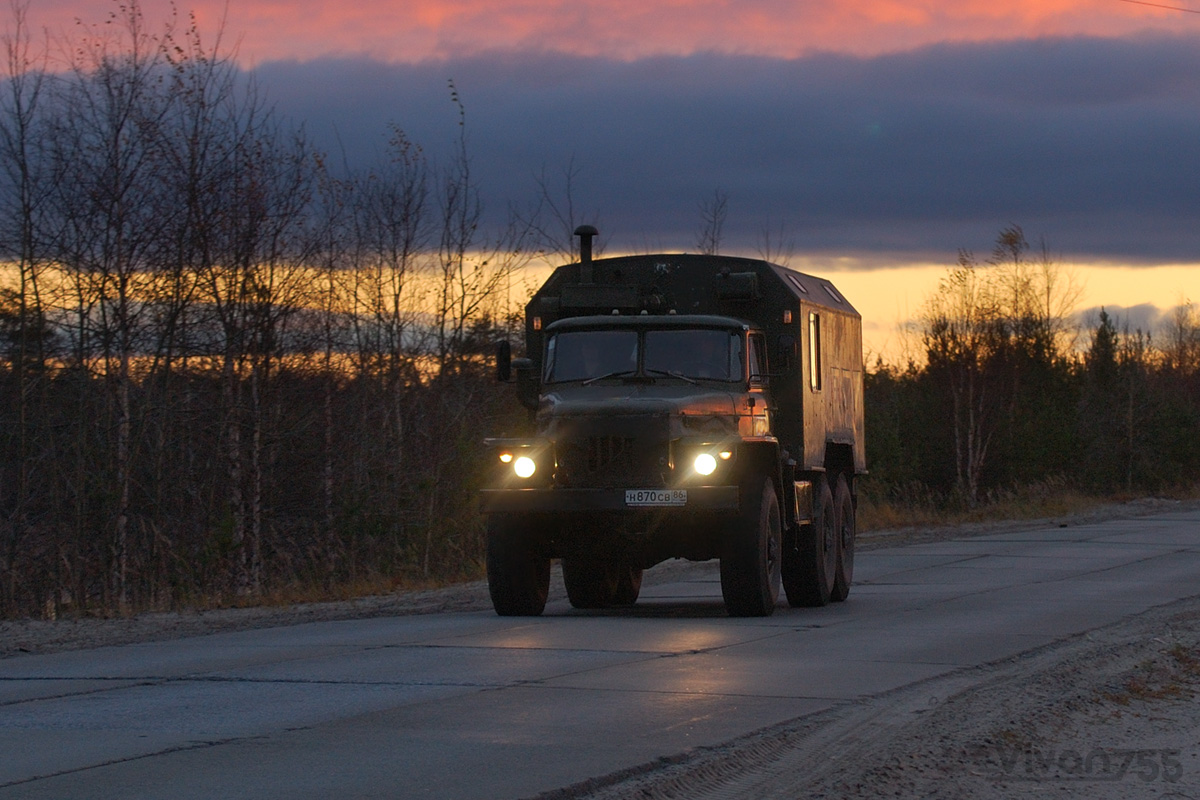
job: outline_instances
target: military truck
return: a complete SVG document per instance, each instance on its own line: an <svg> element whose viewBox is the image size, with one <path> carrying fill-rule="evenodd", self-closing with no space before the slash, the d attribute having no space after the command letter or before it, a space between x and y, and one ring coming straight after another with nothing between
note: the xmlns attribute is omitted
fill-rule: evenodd
<svg viewBox="0 0 1200 800"><path fill-rule="evenodd" d="M498 378L515 382L521 402L531 411L533 435L491 438L485 441L495 471L480 501L487 520L487 575L492 604L499 615L539 615L546 605L552 559L560 559L567 595L574 608L631 606L638 598L644 570L667 559L719 560L722 595L729 615L764 616L774 612L781 585L791 606L817 606L847 598L853 578L858 478L865 473L861 317L831 282L763 261L712 255L664 254L592 259L593 226L580 226L580 261L558 267L526 306L526 358L512 358L511 346L502 342L497 357Z"/></svg>

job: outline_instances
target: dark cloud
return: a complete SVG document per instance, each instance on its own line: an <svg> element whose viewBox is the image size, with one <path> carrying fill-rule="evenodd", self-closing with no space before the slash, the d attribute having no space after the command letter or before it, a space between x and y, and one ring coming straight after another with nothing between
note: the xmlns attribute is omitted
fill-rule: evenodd
<svg viewBox="0 0 1200 800"><path fill-rule="evenodd" d="M699 203L719 188L730 196L725 249L750 249L765 226L785 226L800 251L944 258L961 246L986 251L999 228L1017 222L1065 256L1141 260L1194 259L1200 254L1200 49L1195 38L1142 37L1130 39L1057 39L939 46L876 58L823 55L791 60L714 55L649 58L632 62L553 55L497 55L407 66L348 59L265 64L256 72L280 111L306 121L312 137L356 163L366 163L385 141L387 122L394 122L439 159L459 131L446 80L453 78L464 101L473 168L492 211L533 198L536 174L545 169L551 177L575 163L577 206L594 211L611 248L641 247L645 242L684 250L695 245Z"/></svg>

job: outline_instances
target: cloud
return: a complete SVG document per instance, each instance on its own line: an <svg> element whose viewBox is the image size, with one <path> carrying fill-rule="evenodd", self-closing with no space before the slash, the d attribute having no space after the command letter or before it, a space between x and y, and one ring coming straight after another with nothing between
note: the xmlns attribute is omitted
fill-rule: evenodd
<svg viewBox="0 0 1200 800"><path fill-rule="evenodd" d="M230 37L241 40L241 56L254 65L270 60L363 55L390 63L417 62L434 57L451 59L487 51L557 52L630 61L663 54L682 55L706 51L792 59L823 50L868 55L908 50L944 41L964 42L1061 36L1122 36L1138 30L1200 31L1200 16L1113 0L957 0L837 0L582 0L538 2L527 0L410 0L388 3L347 3L336 0L195 0L179 5L182 14L193 10L205 31L213 31L223 20ZM29 10L34 26L69 27L74 18L100 23L118 3L96 5L95 0L40 0ZM139 0L144 16L153 24L170 18L173 0Z"/></svg>
<svg viewBox="0 0 1200 800"><path fill-rule="evenodd" d="M446 80L453 78L464 101L474 170L492 210L533 197L534 175L545 169L551 177L573 163L578 169L576 203L595 214L613 248L636 248L647 240L682 249L694 246L701 202L719 188L728 194L727 249L750 248L764 227L785 227L798 250L944 257L962 246L986 251L1000 227L1017 222L1060 254L1133 260L1194 259L1200 251L1200 197L1193 178L1200 173L1200 50L1194 37L1149 35L1125 39L1069 38L936 45L898 54L865 57L825 54L786 59L708 53L632 60L552 54L504 54L413 64L390 64L362 58L268 63L257 69L259 80L282 111L305 121L314 138L360 164L382 145L388 120L397 123L437 158L459 131Z"/></svg>
<svg viewBox="0 0 1200 800"><path fill-rule="evenodd" d="M1178 329L1181 319L1185 321L1185 330L1188 319L1195 320L1195 305L1179 305L1163 307L1150 303L1142 303L1132 306L1113 305L1095 306L1079 311L1074 315L1076 321L1084 330L1093 331L1098 327L1102 309L1106 313L1118 331L1125 334L1140 332L1153 335L1156 341L1170 341L1174 333Z"/></svg>
<svg viewBox="0 0 1200 800"><path fill-rule="evenodd" d="M1118 331L1126 334L1138 332L1156 334L1166 330L1170 323L1172 309L1164 309L1152 304L1145 303L1127 307L1116 305L1090 308L1076 313L1075 318L1084 331L1093 331L1099 326L1100 310L1105 311Z"/></svg>

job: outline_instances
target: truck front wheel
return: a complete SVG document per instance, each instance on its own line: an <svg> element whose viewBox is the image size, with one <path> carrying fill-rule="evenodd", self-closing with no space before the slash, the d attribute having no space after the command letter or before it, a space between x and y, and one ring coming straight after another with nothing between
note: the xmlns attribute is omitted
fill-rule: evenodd
<svg viewBox="0 0 1200 800"><path fill-rule="evenodd" d="M768 478L762 478L743 486L741 511L731 528L725 533L720 560L721 589L727 610L731 616L770 616L774 611L780 588L782 544L779 505L773 482Z"/></svg>
<svg viewBox="0 0 1200 800"><path fill-rule="evenodd" d="M814 486L814 518L811 524L802 525L797 533L798 541L786 548L784 554L783 582L789 604L793 607L817 607L829 604L834 589L837 555L838 528L833 495L825 476L820 476Z"/></svg>
<svg viewBox="0 0 1200 800"><path fill-rule="evenodd" d="M545 553L544 544L535 526L518 516L491 514L488 518L486 562L489 592L496 613L502 616L537 616L543 612L548 597L550 566L550 557Z"/></svg>
<svg viewBox="0 0 1200 800"><path fill-rule="evenodd" d="M613 607L627 607L635 604L639 596L643 578L643 568L628 565L624 565L618 575L617 590L612 602Z"/></svg>

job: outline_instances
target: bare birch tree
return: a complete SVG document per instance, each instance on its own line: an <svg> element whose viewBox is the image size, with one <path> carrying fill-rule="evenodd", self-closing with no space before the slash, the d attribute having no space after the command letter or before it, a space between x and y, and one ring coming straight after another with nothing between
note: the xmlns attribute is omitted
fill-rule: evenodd
<svg viewBox="0 0 1200 800"><path fill-rule="evenodd" d="M728 194L718 187L710 198L703 200L699 205L701 222L697 237L696 246L699 253L705 255L717 255L720 251L723 235L723 230L728 212Z"/></svg>
<svg viewBox="0 0 1200 800"><path fill-rule="evenodd" d="M981 268L967 252L961 252L958 263L940 282L938 292L929 299L924 314L924 337L929 372L944 377L951 402L956 482L971 504L977 501L981 473L995 432L995 423L1000 411L1001 389L995 378L996 359L1003 341L999 309L990 286L980 273Z"/></svg>
<svg viewBox="0 0 1200 800"><path fill-rule="evenodd" d="M796 246L794 237L790 233L783 222L774 222L768 218L763 224L756 235L755 252L762 260L773 263L788 266L795 253Z"/></svg>
<svg viewBox="0 0 1200 800"><path fill-rule="evenodd" d="M160 235L175 207L167 191L159 132L169 99L159 88L163 59L160 39L148 32L136 1L109 16L113 28L85 28L72 54L71 79L60 101L68 113L59 114L53 138L56 148L55 159L62 171L54 200L61 224L59 261L76 276L77 283L95 298L95 316L86 320L100 347L99 368L112 394L114 439L112 460L115 482L110 571L112 590L121 605L129 602L130 496L134 454L133 427L134 357L140 346L147 318L145 302Z"/></svg>
<svg viewBox="0 0 1200 800"><path fill-rule="evenodd" d="M1054 362L1075 337L1068 320L1079 293L1071 277L1050 258L1044 246L1039 258L1031 261L1026 237L1019 226L1010 226L999 233L991 259L981 265L969 251L960 251L958 262L941 281L938 291L928 300L923 315L924 340L929 372L944 379L951 403L956 482L969 504L978 502L981 479L998 428L1012 418L1026 378Z"/></svg>
<svg viewBox="0 0 1200 800"><path fill-rule="evenodd" d="M557 183L543 170L535 177L536 189L535 201L528 212L517 216L521 224L529 231L532 245L541 259L553 266L577 259L578 249L574 232L584 222L602 227L597 210L583 216L578 207L577 186L582 171L573 157L557 176ZM593 255L598 258L604 251L602 239L594 243Z"/></svg>
<svg viewBox="0 0 1200 800"><path fill-rule="evenodd" d="M15 315L8 354L13 376L16 419L4 428L15 431L15 443L3 445L15 456L0 463L0 512L3 516L4 568L3 594L9 604L17 597L17 557L26 537L33 498L31 470L47 461L48 449L38 445L37 425L43 418L48 338L40 277L45 267L45 253L40 233L47 192L43 158L41 150L44 120L41 103L48 82L45 50L35 51L27 22L28 3L11 0L10 9L13 27L2 38L6 89L0 100L0 177L4 182L0 220L0 251L15 263L18 280L13 304Z"/></svg>

